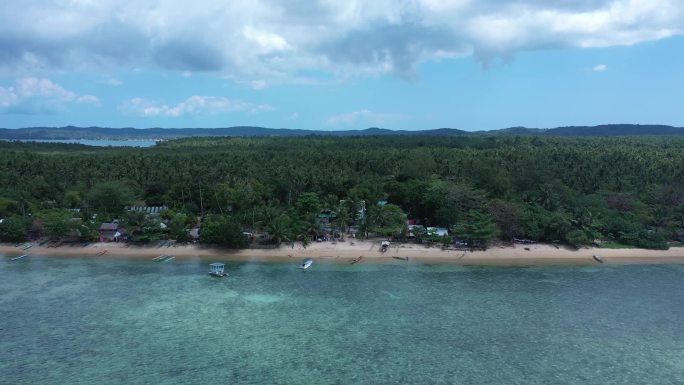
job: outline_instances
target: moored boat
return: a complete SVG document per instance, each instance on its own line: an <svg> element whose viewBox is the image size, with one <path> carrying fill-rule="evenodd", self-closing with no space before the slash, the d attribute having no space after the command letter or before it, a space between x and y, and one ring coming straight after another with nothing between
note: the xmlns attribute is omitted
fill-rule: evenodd
<svg viewBox="0 0 684 385"><path fill-rule="evenodd" d="M228 274L225 270L225 264L223 263L217 263L219 262L210 264L210 270L209 275L216 277L223 277L228 276Z"/></svg>
<svg viewBox="0 0 684 385"><path fill-rule="evenodd" d="M305 258L300 265L300 269L307 269L312 265L313 261L311 258Z"/></svg>

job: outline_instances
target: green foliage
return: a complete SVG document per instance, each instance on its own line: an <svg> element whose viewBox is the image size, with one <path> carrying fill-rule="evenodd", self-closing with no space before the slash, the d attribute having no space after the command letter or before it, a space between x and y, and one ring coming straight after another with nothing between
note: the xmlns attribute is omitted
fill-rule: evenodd
<svg viewBox="0 0 684 385"><path fill-rule="evenodd" d="M399 237L405 234L407 230L406 215L399 206L392 204L387 204L385 205L373 205L370 209L367 218L367 231L373 233L378 236Z"/></svg>
<svg viewBox="0 0 684 385"><path fill-rule="evenodd" d="M7 198L0 197L0 218L3 218L7 216L14 215L18 215L22 214L20 202L16 200Z"/></svg>
<svg viewBox="0 0 684 385"><path fill-rule="evenodd" d="M109 214L117 214L122 212L125 205L130 204L133 198L133 195L130 189L124 184L117 182L102 182L92 187L87 196L89 207L92 210Z"/></svg>
<svg viewBox="0 0 684 385"><path fill-rule="evenodd" d="M454 137L425 136L256 138L251 137L193 138L165 142L153 148L98 148L74 145L0 143L0 219L66 208L84 208L99 221L118 219L133 223L131 231L150 239L184 235L179 221L163 232L153 224L127 217L122 209L136 198L136 203L172 207L160 217L171 224L178 212L192 217L201 214L230 216L241 229L271 234L273 241L307 242L320 231L310 216L327 208L339 214L332 224L336 230L358 225L361 231L399 237L405 230L399 220L384 222L374 203L384 198L401 212L425 225L447 227L470 223L469 212L489 213L502 239L528 238L540 241L562 241L579 244L599 239L650 247L663 247L675 229L684 228L684 150L684 138L613 137L609 138L538 137L473 135ZM369 220L361 221L358 214L361 201L365 201ZM345 212L339 206L339 199L345 199Z"/></svg>
<svg viewBox="0 0 684 385"><path fill-rule="evenodd" d="M313 192L306 192L301 194L297 200L296 204L296 208L299 215L304 216L308 214L318 214L321 208L321 204L317 194Z"/></svg>
<svg viewBox="0 0 684 385"><path fill-rule="evenodd" d="M486 247L487 243L498 235L499 231L492 215L491 214L475 211L470 211L465 220L453 228L454 235L459 238L466 241L471 247L477 244Z"/></svg>
<svg viewBox="0 0 684 385"><path fill-rule="evenodd" d="M6 218L0 224L0 241L7 242L18 242L25 241L27 237L27 233L29 228L30 223L28 219L18 216L13 216Z"/></svg>
<svg viewBox="0 0 684 385"><path fill-rule="evenodd" d="M78 225L72 221L73 216L71 212L64 210L54 209L41 212L36 215L36 218L40 220L42 223L44 235L54 239L58 239L67 235L71 232L72 229L77 229Z"/></svg>
<svg viewBox="0 0 684 385"><path fill-rule="evenodd" d="M168 233L170 238L175 240L180 243L188 243L191 239L189 232L190 217L185 214L176 214L171 220L168 225Z"/></svg>
<svg viewBox="0 0 684 385"><path fill-rule="evenodd" d="M207 216L203 222L200 234L200 242L207 244L214 244L229 248L241 248L245 247L247 243L247 239L243 232L239 223L229 216L215 214Z"/></svg>

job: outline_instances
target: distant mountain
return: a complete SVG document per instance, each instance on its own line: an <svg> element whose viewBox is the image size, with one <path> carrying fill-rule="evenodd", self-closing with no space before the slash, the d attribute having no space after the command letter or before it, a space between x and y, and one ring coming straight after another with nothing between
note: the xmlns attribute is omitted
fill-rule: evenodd
<svg viewBox="0 0 684 385"><path fill-rule="evenodd" d="M588 126L574 126L562 127L546 130L543 135L566 136L622 136L655 135L684 135L684 128L664 125L643 125L621 124L612 124L608 125Z"/></svg>
<svg viewBox="0 0 684 385"><path fill-rule="evenodd" d="M259 127L243 126L220 128L178 128L174 129L154 128L141 129L131 128L83 127L68 126L64 127L34 127L15 129L0 129L0 139L11 140L32 140L105 139L115 140L138 139L171 139L195 136L277 136L284 137L318 135L329 136L357 136L416 135L437 136L487 135L533 135L556 136L610 136L663 135L684 135L684 128L664 125L647 125L614 124L610 125L586 126L571 126L546 129L519 127L514 127L489 131L467 131L449 128L416 131L392 130L374 127L362 130L331 131L317 130L288 129L284 128L279 129Z"/></svg>

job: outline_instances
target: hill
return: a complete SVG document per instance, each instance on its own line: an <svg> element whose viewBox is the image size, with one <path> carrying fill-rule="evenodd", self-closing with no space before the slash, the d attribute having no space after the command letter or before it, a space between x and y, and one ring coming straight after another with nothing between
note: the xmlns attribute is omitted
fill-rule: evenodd
<svg viewBox="0 0 684 385"><path fill-rule="evenodd" d="M283 128L279 129L249 126L240 126L220 128L153 128L139 129L135 128L79 127L72 126L60 127L33 127L14 129L0 129L0 139L13 140L109 139L114 140L139 139L174 139L188 137L223 136L241 136L264 137L270 136L287 137L307 136L311 135L344 137L353 136L385 136L390 135L413 136L452 136L475 135L532 135L555 136L619 136L684 135L684 128L664 125L647 125L611 124L594 126L571 126L546 129L519 127L514 127L497 130L485 131L467 131L450 128L411 131L405 130L393 130L375 127L362 130L351 130L335 131L292 129Z"/></svg>

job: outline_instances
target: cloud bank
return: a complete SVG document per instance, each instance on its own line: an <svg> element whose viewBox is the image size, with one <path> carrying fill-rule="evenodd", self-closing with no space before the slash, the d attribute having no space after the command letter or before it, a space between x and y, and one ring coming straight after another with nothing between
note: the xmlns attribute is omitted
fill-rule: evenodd
<svg viewBox="0 0 684 385"><path fill-rule="evenodd" d="M79 95L64 88L48 79L31 77L17 79L13 85L5 86L0 86L0 109L6 112L21 113L40 113L61 111L65 109L68 104L75 103L86 103L99 105L100 101L96 96L90 95Z"/></svg>
<svg viewBox="0 0 684 385"><path fill-rule="evenodd" d="M272 106L265 104L255 104L237 100L230 100L224 97L204 96L194 95L179 103L173 106L166 105L152 100L140 98L134 98L124 102L119 106L119 110L125 114L130 115L144 117L161 117L176 118L185 116L210 115L238 112L247 112L252 114L275 110Z"/></svg>
<svg viewBox="0 0 684 385"><path fill-rule="evenodd" d="M105 71L115 68L162 68L170 70L215 72L244 81L255 81L254 88L264 87L268 82L291 81L305 71L320 71L340 76L389 73L402 77L411 77L420 63L443 58L474 56L484 63L512 56L521 51L562 47L601 47L635 44L682 34L684 30L684 2L677 0L378 0L371 1L355 0L208 0L194 3L180 0L23 0L0 2L0 71L15 74L23 71L91 69Z"/></svg>

